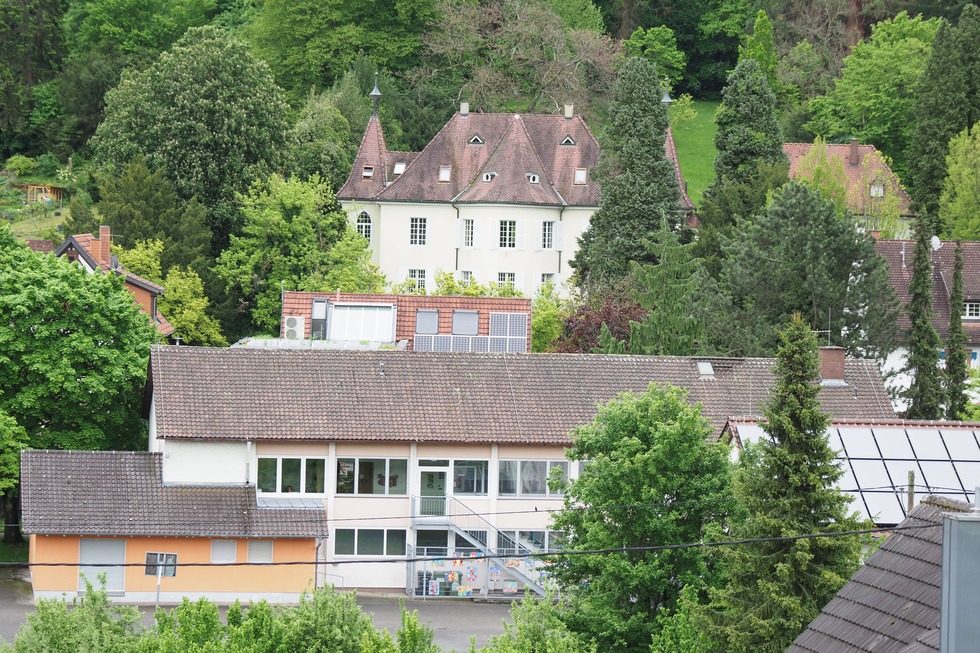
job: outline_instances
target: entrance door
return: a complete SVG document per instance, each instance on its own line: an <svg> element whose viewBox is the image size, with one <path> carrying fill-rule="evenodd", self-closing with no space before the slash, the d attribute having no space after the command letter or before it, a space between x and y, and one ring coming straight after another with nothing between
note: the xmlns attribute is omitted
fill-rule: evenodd
<svg viewBox="0 0 980 653"><path fill-rule="evenodd" d="M115 539L81 539L79 547L79 568L85 579L79 578L79 592L85 591L85 580L96 586L99 584L98 577L101 573L106 575L106 591L110 593L123 593L125 589L125 567L120 565L125 564L125 540ZM115 564L121 566L100 566Z"/></svg>
<svg viewBox="0 0 980 653"><path fill-rule="evenodd" d="M446 470L437 470L421 469L420 474L420 498L419 515L424 516L442 516L446 514L446 482L447 474Z"/></svg>

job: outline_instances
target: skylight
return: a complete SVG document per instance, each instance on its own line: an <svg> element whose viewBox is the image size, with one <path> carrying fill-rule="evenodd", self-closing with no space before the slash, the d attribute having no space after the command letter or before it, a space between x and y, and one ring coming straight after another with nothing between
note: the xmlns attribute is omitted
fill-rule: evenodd
<svg viewBox="0 0 980 653"><path fill-rule="evenodd" d="M405 162L395 162L393 168L393 175L399 175L403 173L406 167Z"/></svg>

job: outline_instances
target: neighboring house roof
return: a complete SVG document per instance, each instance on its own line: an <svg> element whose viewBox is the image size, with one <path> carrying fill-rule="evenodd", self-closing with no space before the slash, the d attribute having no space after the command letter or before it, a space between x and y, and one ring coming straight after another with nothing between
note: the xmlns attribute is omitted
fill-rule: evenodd
<svg viewBox="0 0 980 653"><path fill-rule="evenodd" d="M32 251L40 253L53 253L55 250L54 244L50 240L36 239L27 239L25 242Z"/></svg>
<svg viewBox="0 0 980 653"><path fill-rule="evenodd" d="M372 115L365 130L351 173L337 195L339 199L420 202L491 203L566 206L599 206L600 189L592 174L600 156L600 145L580 116L475 113L457 112L420 153L388 151L378 115ZM665 145L666 156L673 163L681 195L680 208L690 214L695 210L682 177L672 133L668 126ZM584 183L575 183L577 171L585 170ZM440 170L448 168L449 181L440 181Z"/></svg>
<svg viewBox="0 0 980 653"><path fill-rule="evenodd" d="M22 529L29 534L213 537L270 537L303 538L326 535L326 514L322 507L311 509L257 508L254 486L163 486L161 453L148 452L62 451L24 450L21 455Z"/></svg>
<svg viewBox="0 0 980 653"><path fill-rule="evenodd" d="M131 290L135 288L142 290L154 299L164 293L165 288L126 270L116 263L110 255L111 230L103 225L100 229L100 237L96 238L91 234L78 234L69 236L54 252L56 256L76 256L82 260L87 268L92 271L100 271L105 274L114 273L122 275L126 284ZM152 317L156 329L163 335L170 335L175 329L157 309ZM147 312L141 304L140 309Z"/></svg>
<svg viewBox="0 0 980 653"><path fill-rule="evenodd" d="M896 193L899 199L899 211L901 215L911 216L910 198L898 179L885 160L873 145L859 144L855 140L847 144L824 144L828 158L840 160L843 165L848 184L847 203L852 212L861 215L866 213L873 199L869 190L872 184L881 184L883 193ZM815 145L810 143L783 143L783 149L790 163L789 174L790 178L797 179L801 168L800 163Z"/></svg>
<svg viewBox="0 0 980 653"><path fill-rule="evenodd" d="M831 448L838 452L837 460L844 473L835 485L854 499L852 508L879 526L893 526L907 517L909 471L914 473L914 493L920 496L934 495L950 500L973 502L976 484L980 476L980 446L976 437L980 434L980 423L913 420L835 420L829 425L828 436ZM755 442L767 437L761 426L754 421L732 421L727 428L738 443Z"/></svg>
<svg viewBox="0 0 980 653"><path fill-rule="evenodd" d="M885 538L882 544L863 564L788 649L786 653L919 653L938 651L940 619L944 512L969 512L972 505L928 496L899 527L924 527L897 531Z"/></svg>
<svg viewBox="0 0 980 653"><path fill-rule="evenodd" d="M651 382L668 383L688 389L690 401L700 403L716 438L730 415L759 416L774 384L772 359L711 359L686 357L594 355L590 354L465 354L425 352L220 348L156 346L151 349L148 395L152 393L157 437L199 439L409 441L468 443L570 444L569 430L593 420L598 405L625 391L644 392ZM874 361L847 360L843 383L821 388L820 397L824 408L839 418L895 418L883 383Z"/></svg>
<svg viewBox="0 0 980 653"><path fill-rule="evenodd" d="M909 290L912 273L912 262L915 245L915 240L876 240L875 250L887 260L889 269L889 282L900 301L903 308L899 315L898 323L903 335L911 326L907 307L911 297ZM956 246L955 242L944 242L938 250L932 251L933 269L933 290L932 295L933 325L944 341L949 337L950 306ZM980 242L962 242L964 265L963 276L964 298L966 302L980 303ZM980 346L980 319L964 319L962 323L969 345ZM963 307L959 307L962 316Z"/></svg>
<svg viewBox="0 0 980 653"><path fill-rule="evenodd" d="M360 304L381 304L394 305L396 310L395 341L408 341L410 348L416 332L416 314L417 310L439 310L439 334L452 333L453 310L477 311L479 315L479 335L489 335L489 313L503 312L508 313L522 313L527 315L527 346L525 351L530 351L530 330L531 300L527 298L453 296L398 294L365 294L286 291L283 295L282 317L280 337L286 337L286 318L290 316L302 317L304 321L304 338L310 338L312 326L312 308L314 299L325 299L335 303Z"/></svg>

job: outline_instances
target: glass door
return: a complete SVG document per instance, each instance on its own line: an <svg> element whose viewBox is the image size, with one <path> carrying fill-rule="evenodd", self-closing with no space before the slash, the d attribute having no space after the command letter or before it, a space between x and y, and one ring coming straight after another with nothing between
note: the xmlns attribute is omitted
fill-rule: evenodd
<svg viewBox="0 0 980 653"><path fill-rule="evenodd" d="M420 498L419 515L424 516L442 516L446 514L446 482L447 470L420 469Z"/></svg>

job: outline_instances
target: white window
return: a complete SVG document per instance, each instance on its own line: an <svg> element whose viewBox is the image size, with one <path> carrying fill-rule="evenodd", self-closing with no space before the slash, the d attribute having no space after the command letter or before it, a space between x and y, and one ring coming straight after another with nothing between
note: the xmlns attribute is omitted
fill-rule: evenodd
<svg viewBox="0 0 980 653"><path fill-rule="evenodd" d="M451 179L451 166L441 166L439 171L438 182L449 182Z"/></svg>
<svg viewBox="0 0 980 653"><path fill-rule="evenodd" d="M308 494L323 494L325 490L324 482L326 458L278 457L258 457L258 476L257 489L259 493Z"/></svg>
<svg viewBox="0 0 980 653"><path fill-rule="evenodd" d="M980 319L980 302L964 302L964 310L963 317L966 319Z"/></svg>
<svg viewBox="0 0 980 653"><path fill-rule="evenodd" d="M497 540L497 554L502 555L520 555L530 553L540 553L556 551L560 551L563 545L563 539L560 533L555 531L533 530L508 530L498 531Z"/></svg>
<svg viewBox="0 0 980 653"><path fill-rule="evenodd" d="M463 247L474 247L474 219L464 219L463 224Z"/></svg>
<svg viewBox="0 0 980 653"><path fill-rule="evenodd" d="M499 240L501 248L516 248L517 231L516 220L501 220L499 223Z"/></svg>
<svg viewBox="0 0 980 653"><path fill-rule="evenodd" d="M473 282L473 272L471 271L465 270L460 272L461 280L464 283L468 284Z"/></svg>
<svg viewBox="0 0 980 653"><path fill-rule="evenodd" d="M487 460L455 460L453 468L453 495L488 495L488 475L489 465Z"/></svg>
<svg viewBox="0 0 980 653"><path fill-rule="evenodd" d="M327 339L327 324L328 300L321 298L316 298L312 300L311 339Z"/></svg>
<svg viewBox="0 0 980 653"><path fill-rule="evenodd" d="M873 198L879 198L884 197L884 186L879 183L873 183L870 187L870 196Z"/></svg>
<svg viewBox="0 0 980 653"><path fill-rule="evenodd" d="M568 461L518 460L500 460L499 465L498 494L505 496L561 496L561 493L550 490L547 481L553 469L560 469L558 473L563 479L568 477Z"/></svg>
<svg viewBox="0 0 980 653"><path fill-rule="evenodd" d="M145 562L145 575L150 576L157 576L159 570L160 575L166 577L176 577L177 554L167 553L147 552Z"/></svg>
<svg viewBox="0 0 980 653"><path fill-rule="evenodd" d="M542 249L552 249L554 246L554 229L555 225L554 221L546 221L542 223L541 246Z"/></svg>
<svg viewBox="0 0 980 653"><path fill-rule="evenodd" d="M362 172L362 177L366 179L372 178L374 173L374 167L369 165L364 165Z"/></svg>
<svg viewBox="0 0 980 653"><path fill-rule="evenodd" d="M515 285L516 278L516 274L513 272L498 272L498 284L502 286L505 285L512 287Z"/></svg>
<svg viewBox="0 0 980 653"><path fill-rule="evenodd" d="M335 537L335 555L382 556L404 556L406 552L407 534L404 529L351 529L345 528L336 530Z"/></svg>
<svg viewBox="0 0 980 653"><path fill-rule="evenodd" d="M393 168L393 175L399 175L403 173L406 167L405 162L395 162Z"/></svg>
<svg viewBox="0 0 980 653"><path fill-rule="evenodd" d="M438 328L439 314L438 310L426 309L417 309L416 314L416 324L415 333L420 334L434 334L438 333Z"/></svg>
<svg viewBox="0 0 980 653"><path fill-rule="evenodd" d="M249 540L247 548L247 561L250 563L271 563L273 560L273 540Z"/></svg>
<svg viewBox="0 0 980 653"><path fill-rule="evenodd" d="M540 184L540 178L538 174L532 173L527 173L526 177L531 184Z"/></svg>
<svg viewBox="0 0 980 653"><path fill-rule="evenodd" d="M408 279L415 282L415 291L424 291L426 288L426 275L424 269L408 269Z"/></svg>
<svg viewBox="0 0 980 653"><path fill-rule="evenodd" d="M478 133L474 134L468 142L468 144L479 145L485 144L483 140Z"/></svg>
<svg viewBox="0 0 980 653"><path fill-rule="evenodd" d="M337 494L376 495L407 495L408 461L402 458L387 459L383 458L360 458L349 457L337 459L337 475L336 490Z"/></svg>
<svg viewBox="0 0 980 653"><path fill-rule="evenodd" d="M478 331L478 325L479 317L477 311L461 310L453 310L453 322L452 333L455 335L477 335Z"/></svg>
<svg viewBox="0 0 980 653"><path fill-rule="evenodd" d="M330 339L340 341L394 342L394 325L395 307L389 304L341 304L335 303L330 306L330 313L328 333Z"/></svg>
<svg viewBox="0 0 980 653"><path fill-rule="evenodd" d="M569 134L560 142L560 145L565 146L575 146L576 142Z"/></svg>
<svg viewBox="0 0 980 653"><path fill-rule="evenodd" d="M410 245L425 245L426 243L427 219L424 217L412 217L410 225Z"/></svg>
<svg viewBox="0 0 980 653"><path fill-rule="evenodd" d="M541 273L541 284L542 286L548 283L554 283L555 273Z"/></svg>
<svg viewBox="0 0 980 653"><path fill-rule="evenodd" d="M214 564L228 564L237 562L237 541L233 540L212 540L211 545L211 562Z"/></svg>
<svg viewBox="0 0 980 653"><path fill-rule="evenodd" d="M361 212L357 218L356 227L358 234L369 241L371 240L372 222L370 216L365 212Z"/></svg>
<svg viewBox="0 0 980 653"><path fill-rule="evenodd" d="M574 185L583 185L587 183L587 168L576 168L574 175Z"/></svg>

